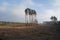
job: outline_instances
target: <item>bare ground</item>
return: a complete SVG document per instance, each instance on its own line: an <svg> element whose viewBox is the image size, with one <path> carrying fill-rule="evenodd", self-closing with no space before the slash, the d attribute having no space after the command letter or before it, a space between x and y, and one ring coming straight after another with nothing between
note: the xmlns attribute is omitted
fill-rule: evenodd
<svg viewBox="0 0 60 40"><path fill-rule="evenodd" d="M3 28L5 27L2 28L1 26L0 31L0 40L58 40L56 36L57 35L56 31L56 27L52 26L45 26L39 25L41 26L31 26L19 27L7 27Z"/></svg>

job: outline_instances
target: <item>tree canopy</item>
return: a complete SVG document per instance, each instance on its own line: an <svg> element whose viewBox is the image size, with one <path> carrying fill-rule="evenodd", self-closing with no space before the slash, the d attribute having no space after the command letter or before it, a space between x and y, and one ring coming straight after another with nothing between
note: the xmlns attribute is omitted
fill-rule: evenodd
<svg viewBox="0 0 60 40"><path fill-rule="evenodd" d="M57 21L57 17L53 16L52 15L50 19L53 21Z"/></svg>

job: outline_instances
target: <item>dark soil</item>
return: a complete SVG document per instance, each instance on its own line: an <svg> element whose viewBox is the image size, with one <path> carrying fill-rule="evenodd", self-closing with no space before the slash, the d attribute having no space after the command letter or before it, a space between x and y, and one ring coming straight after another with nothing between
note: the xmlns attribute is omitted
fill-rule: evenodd
<svg viewBox="0 0 60 40"><path fill-rule="evenodd" d="M0 40L60 40L60 37L58 29L59 30L56 26L36 26L38 27L28 28L21 28L23 29L19 28L0 28Z"/></svg>

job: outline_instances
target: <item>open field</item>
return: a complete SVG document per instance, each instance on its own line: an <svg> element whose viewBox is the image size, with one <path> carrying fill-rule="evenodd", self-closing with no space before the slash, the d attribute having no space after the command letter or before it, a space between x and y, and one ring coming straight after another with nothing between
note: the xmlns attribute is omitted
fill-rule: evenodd
<svg viewBox="0 0 60 40"><path fill-rule="evenodd" d="M56 31L56 27L52 26L46 26L40 25L38 26L31 26L19 27L8 27L2 28L1 26L0 31L0 40L58 40L56 35L57 35Z"/></svg>

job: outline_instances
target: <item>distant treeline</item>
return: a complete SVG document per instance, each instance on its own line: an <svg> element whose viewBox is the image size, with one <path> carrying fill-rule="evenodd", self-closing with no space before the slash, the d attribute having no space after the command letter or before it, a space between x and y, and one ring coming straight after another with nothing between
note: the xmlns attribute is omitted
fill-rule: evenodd
<svg viewBox="0 0 60 40"><path fill-rule="evenodd" d="M35 23L31 24L33 23L28 23L16 22L10 22L0 21L0 26L11 26L15 27L18 26L16 27L23 26L35 26L39 24L33 24Z"/></svg>
<svg viewBox="0 0 60 40"><path fill-rule="evenodd" d="M10 22L0 21L0 23L7 23L18 24L23 23L21 22Z"/></svg>
<svg viewBox="0 0 60 40"><path fill-rule="evenodd" d="M14 22L10 22L0 21L0 26L3 26L11 24L24 24L26 23Z"/></svg>

